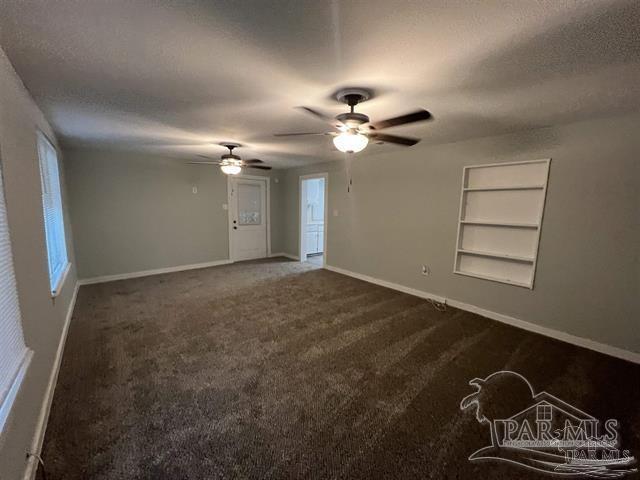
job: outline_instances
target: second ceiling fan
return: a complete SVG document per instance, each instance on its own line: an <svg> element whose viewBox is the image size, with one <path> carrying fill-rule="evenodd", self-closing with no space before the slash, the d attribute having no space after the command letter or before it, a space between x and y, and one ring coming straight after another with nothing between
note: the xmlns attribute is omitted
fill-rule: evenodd
<svg viewBox="0 0 640 480"><path fill-rule="evenodd" d="M274 134L278 136L333 135L333 143L340 152L353 153L361 151L367 146L370 140L407 146L415 145L420 139L387 134L379 131L388 128L433 119L431 113L424 109L419 110L403 115L376 122L371 122L368 116L354 111L356 105L371 98L371 91L361 88L349 88L338 91L335 99L350 106L350 112L339 114L334 118L310 107L298 107L322 120L338 130L330 132L314 132L284 133Z"/></svg>
<svg viewBox="0 0 640 480"><path fill-rule="evenodd" d="M240 144L227 142L219 144L229 149L229 153L221 156L220 160L216 160L204 155L197 155L210 161L191 161L190 164L194 164L219 165L223 173L230 175L236 175L241 173L242 168L249 168L267 170L271 170L271 167L264 165L259 165L265 162L258 159L254 159L242 160L241 157L233 153L233 150L241 146Z"/></svg>

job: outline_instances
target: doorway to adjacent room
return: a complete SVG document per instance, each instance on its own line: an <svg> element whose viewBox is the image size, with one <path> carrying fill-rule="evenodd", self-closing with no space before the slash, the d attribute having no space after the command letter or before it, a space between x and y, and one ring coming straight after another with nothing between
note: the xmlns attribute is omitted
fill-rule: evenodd
<svg viewBox="0 0 640 480"><path fill-rule="evenodd" d="M300 177L300 261L322 266L326 265L326 251L327 237L326 233L327 221L327 199L328 173L305 175Z"/></svg>

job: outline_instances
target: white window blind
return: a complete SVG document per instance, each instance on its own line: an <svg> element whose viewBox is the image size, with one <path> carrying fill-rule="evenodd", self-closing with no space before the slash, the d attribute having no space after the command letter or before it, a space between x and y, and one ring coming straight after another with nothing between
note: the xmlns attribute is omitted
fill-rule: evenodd
<svg viewBox="0 0 640 480"><path fill-rule="evenodd" d="M61 283L68 267L68 259L67 255L61 194L57 154L55 148L43 134L38 133L38 150L40 163L45 231L51 292L55 296L61 287Z"/></svg>
<svg viewBox="0 0 640 480"><path fill-rule="evenodd" d="M11 247L2 179L2 175L0 170L0 431L4 425L30 357L26 348L21 325L21 317L17 294Z"/></svg>

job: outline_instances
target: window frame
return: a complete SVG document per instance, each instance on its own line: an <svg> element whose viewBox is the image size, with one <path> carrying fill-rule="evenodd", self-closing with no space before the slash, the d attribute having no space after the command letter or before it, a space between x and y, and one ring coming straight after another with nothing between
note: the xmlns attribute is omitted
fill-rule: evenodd
<svg viewBox="0 0 640 480"><path fill-rule="evenodd" d="M69 258L66 236L65 214L62 193L62 186L58 151L55 145L44 132L38 129L36 137L36 144L41 184L41 192L43 223L43 231L45 238L45 248L47 256L47 269L49 280L50 290L50 294L52 298L58 297L66 281L71 265ZM46 162L50 161L46 158L45 148L49 148L55 153L55 167L56 179L50 179L51 182L57 181L57 194L58 198L53 199L54 202L59 202L61 234L62 238L55 240L63 247L64 258L65 264L54 278L52 270L51 255L49 242L50 236L48 231L46 195L50 195L52 185L48 184L44 169L50 167Z"/></svg>

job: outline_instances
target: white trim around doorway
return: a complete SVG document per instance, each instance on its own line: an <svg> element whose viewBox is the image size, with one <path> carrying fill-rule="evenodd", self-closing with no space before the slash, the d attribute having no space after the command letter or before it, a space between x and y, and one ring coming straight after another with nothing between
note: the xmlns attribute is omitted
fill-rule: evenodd
<svg viewBox="0 0 640 480"><path fill-rule="evenodd" d="M305 227L302 223L302 217L303 201L302 188L303 180L318 178L324 178L324 223L323 246L323 268L325 268L327 264L328 227L328 188L329 176L327 172L326 172L304 175L299 176L299 191L298 211L299 233L298 244L299 261L302 262L306 260L306 252L303 251Z"/></svg>

